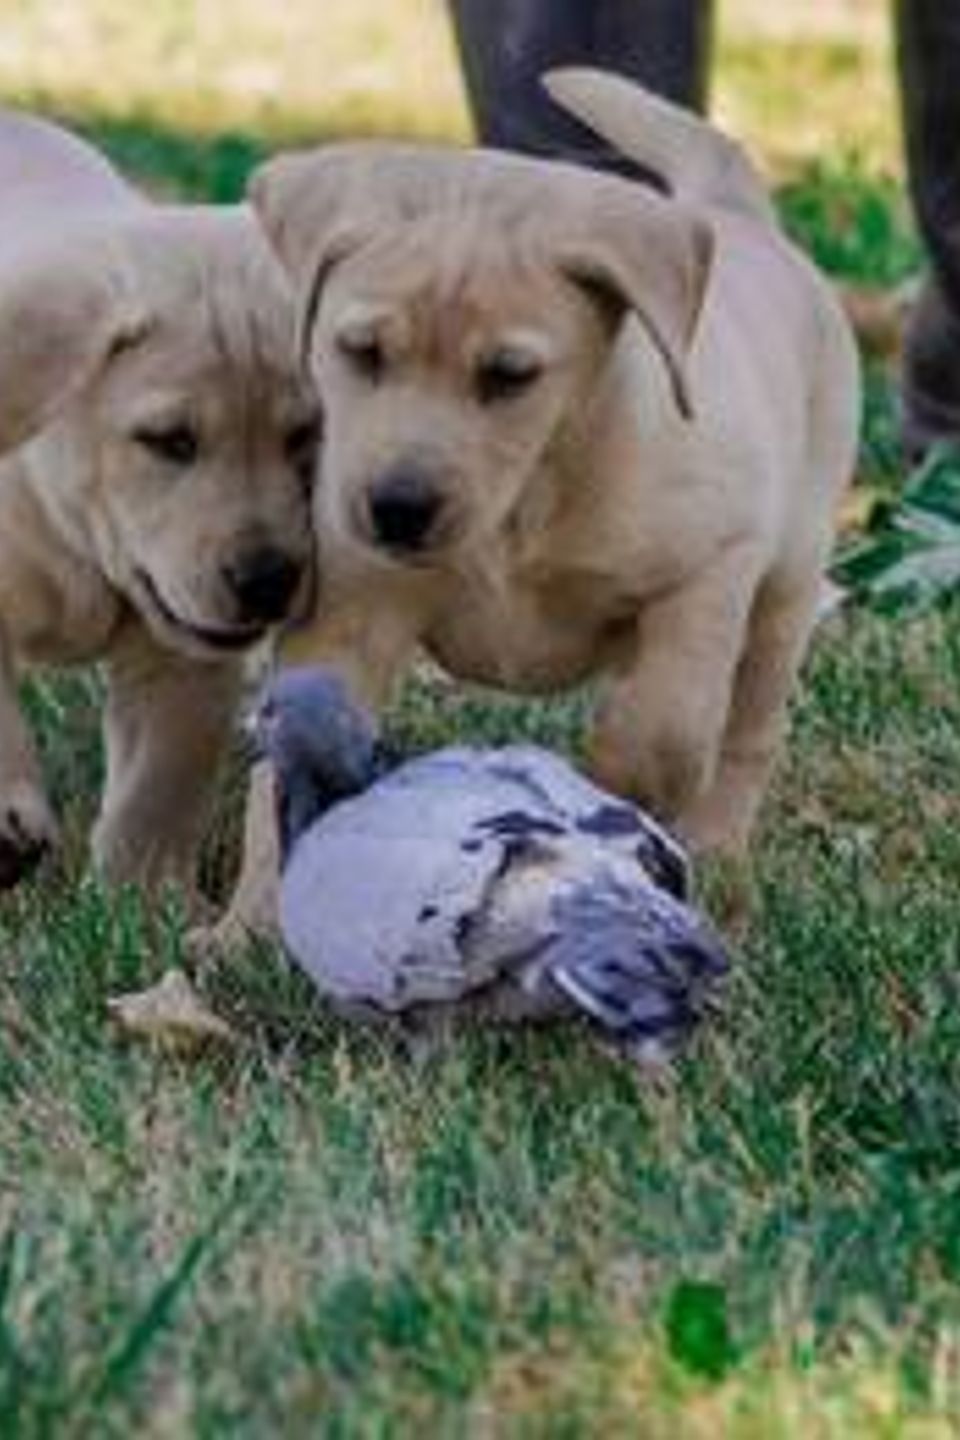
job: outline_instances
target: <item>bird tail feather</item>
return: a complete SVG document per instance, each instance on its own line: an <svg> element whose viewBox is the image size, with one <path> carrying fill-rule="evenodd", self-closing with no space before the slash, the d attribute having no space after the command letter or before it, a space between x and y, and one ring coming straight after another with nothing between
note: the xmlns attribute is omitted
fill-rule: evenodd
<svg viewBox="0 0 960 1440"><path fill-rule="evenodd" d="M573 886L557 901L554 912L555 936L549 950L548 971L554 984L576 1008L607 1033L616 1044L641 1060L669 1058L677 1051L716 998L717 987L729 969L729 961L719 937L692 907L653 886L628 885L614 877L600 876Z"/></svg>

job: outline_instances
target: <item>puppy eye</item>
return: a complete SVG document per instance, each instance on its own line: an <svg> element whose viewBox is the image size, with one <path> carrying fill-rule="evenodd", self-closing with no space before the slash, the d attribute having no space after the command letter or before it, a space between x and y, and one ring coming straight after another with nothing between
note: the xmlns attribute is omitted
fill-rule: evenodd
<svg viewBox="0 0 960 1440"><path fill-rule="evenodd" d="M320 438L320 420L309 420L301 423L291 428L284 439L284 451L288 461L307 490L312 486Z"/></svg>
<svg viewBox="0 0 960 1440"><path fill-rule="evenodd" d="M196 461L199 451L199 438L189 426L181 425L163 429L142 428L134 432L134 441L155 456L173 465L184 468L192 465Z"/></svg>
<svg viewBox="0 0 960 1440"><path fill-rule="evenodd" d="M543 369L542 362L534 355L505 351L480 363L476 370L475 385L478 399L484 404L515 398L527 391L541 376Z"/></svg>
<svg viewBox="0 0 960 1440"><path fill-rule="evenodd" d="M338 339L338 345L341 353L356 373L368 380L375 383L382 377L385 361L383 347L374 336L355 336L343 333Z"/></svg>

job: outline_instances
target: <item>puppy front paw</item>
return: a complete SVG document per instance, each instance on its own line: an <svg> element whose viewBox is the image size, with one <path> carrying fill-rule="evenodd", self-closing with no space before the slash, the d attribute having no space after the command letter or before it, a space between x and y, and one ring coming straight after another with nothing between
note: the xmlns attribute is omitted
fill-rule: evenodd
<svg viewBox="0 0 960 1440"><path fill-rule="evenodd" d="M58 826L43 795L28 783L20 782L0 791L0 890L12 888L35 869L48 851L55 847L59 837Z"/></svg>
<svg viewBox="0 0 960 1440"><path fill-rule="evenodd" d="M191 961L200 968L216 965L220 961L242 952L257 942L279 941L279 934L276 924L265 920L248 920L232 912L227 912L216 924L198 925L188 930L185 939L186 952Z"/></svg>

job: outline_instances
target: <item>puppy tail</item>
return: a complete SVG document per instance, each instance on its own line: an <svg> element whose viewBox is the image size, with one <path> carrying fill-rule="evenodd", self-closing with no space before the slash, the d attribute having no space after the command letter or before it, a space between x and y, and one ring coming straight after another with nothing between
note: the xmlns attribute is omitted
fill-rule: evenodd
<svg viewBox="0 0 960 1440"><path fill-rule="evenodd" d="M566 67L546 72L541 81L552 99L625 155L663 176L672 194L776 225L775 214L763 180L741 146L709 123L619 75L585 67Z"/></svg>

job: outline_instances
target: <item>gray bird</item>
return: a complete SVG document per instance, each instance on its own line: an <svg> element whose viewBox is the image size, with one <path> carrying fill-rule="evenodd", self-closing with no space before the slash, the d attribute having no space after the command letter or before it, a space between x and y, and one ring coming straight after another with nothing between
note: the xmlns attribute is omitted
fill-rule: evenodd
<svg viewBox="0 0 960 1440"><path fill-rule="evenodd" d="M269 682L252 717L252 734L274 767L282 861L279 921L287 950L337 1008L352 1014L433 1016L463 1011L512 1020L581 1013L621 1049L641 1062L672 1056L708 1005L729 963L715 934L688 902L689 867L685 852L667 832L640 809L599 789L553 752L529 744L486 749L455 745L395 764L386 758L370 716L353 702L339 677L325 668L283 671Z"/></svg>

